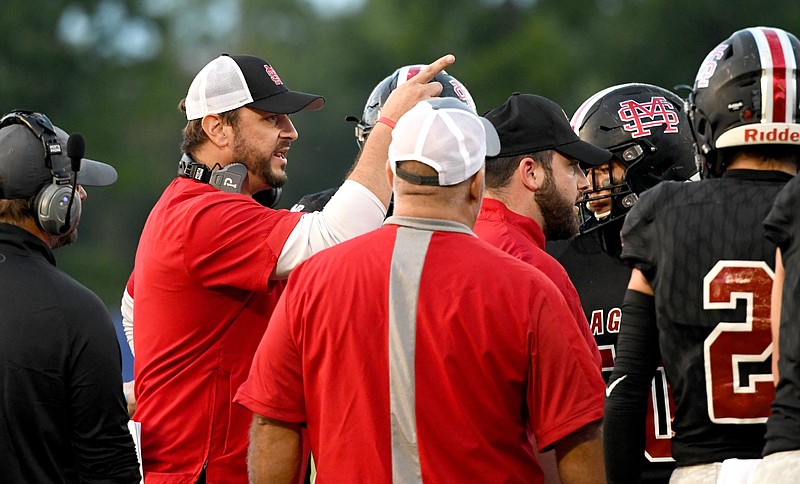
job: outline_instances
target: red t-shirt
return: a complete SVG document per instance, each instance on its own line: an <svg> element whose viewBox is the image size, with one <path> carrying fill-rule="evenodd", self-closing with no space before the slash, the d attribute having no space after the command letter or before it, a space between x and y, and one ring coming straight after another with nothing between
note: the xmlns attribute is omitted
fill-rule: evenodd
<svg viewBox="0 0 800 484"><path fill-rule="evenodd" d="M284 421L306 423L317 468L317 482L391 482L393 465L406 475L420 475L425 482L542 482L542 474L533 457L528 431L532 431L542 449L586 425L602 418L604 387L600 372L580 338L561 295L545 275L477 239L470 233L455 233L433 221L434 231L411 228L406 217L391 217L383 228L317 254L294 270L258 350L247 382L239 389L235 401L264 416ZM406 466L416 447L416 472ZM406 439L396 439L397 432L404 430ZM427 246L418 240L430 236Z"/></svg>
<svg viewBox="0 0 800 484"><path fill-rule="evenodd" d="M602 360L589 324L584 313L578 293L563 266L545 250L546 238L539 225L532 219L509 210L505 204L497 200L484 198L474 229L479 238L509 254L537 268L553 281L564 297L572 315L598 366L602 367Z"/></svg>
<svg viewBox="0 0 800 484"><path fill-rule="evenodd" d="M163 482L194 482L207 461L206 473L209 482L247 482L246 455L251 412L232 404L233 394L246 377L252 359L284 284L268 280L284 244L302 214L268 209L244 195L226 193L188 178L177 178L169 186L151 212L143 230L137 252L133 276L135 287L134 321L135 369L137 408L134 418L142 423L142 455L146 481L152 484Z"/></svg>

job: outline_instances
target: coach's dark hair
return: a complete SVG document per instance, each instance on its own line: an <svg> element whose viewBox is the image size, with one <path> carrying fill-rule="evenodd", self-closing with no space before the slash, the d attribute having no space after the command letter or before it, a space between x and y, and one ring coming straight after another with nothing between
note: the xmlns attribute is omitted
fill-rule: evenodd
<svg viewBox="0 0 800 484"><path fill-rule="evenodd" d="M502 188L508 185L514 172L523 158L530 157L540 163L548 175L552 174L552 162L554 150L544 150L534 153L493 158L487 158L485 171L486 187L489 189L497 189Z"/></svg>
<svg viewBox="0 0 800 484"><path fill-rule="evenodd" d="M0 222L9 223L13 225L18 225L22 223L27 219L36 219L34 204L36 195L23 199L0 199Z"/></svg>
<svg viewBox="0 0 800 484"><path fill-rule="evenodd" d="M181 146L181 153L193 154L196 149L208 140L208 138L202 127L202 118L188 121L183 130L183 140ZM239 113L239 109L235 109L218 114L225 125L235 126L238 121ZM179 109L185 113L186 109L185 98L179 102Z"/></svg>

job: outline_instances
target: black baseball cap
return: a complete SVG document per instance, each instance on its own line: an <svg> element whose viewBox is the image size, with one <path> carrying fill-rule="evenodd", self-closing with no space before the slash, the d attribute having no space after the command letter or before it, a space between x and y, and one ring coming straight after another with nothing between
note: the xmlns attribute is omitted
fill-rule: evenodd
<svg viewBox="0 0 800 484"><path fill-rule="evenodd" d="M54 175L61 177L68 177L72 175L71 162L67 155L67 147L69 136L61 129L51 124L47 117L39 113L27 113L25 119L33 128L14 122L0 128L0 199L24 199L36 195L42 187L52 182ZM111 166L101 162L82 158L78 178L78 184L88 186L107 186L117 181L117 171ZM45 142L49 144L51 169L46 164ZM18 117L19 113L13 113L3 117L3 123L8 122L10 116ZM52 137L41 137L42 133L56 135Z"/></svg>
<svg viewBox="0 0 800 484"><path fill-rule="evenodd" d="M324 98L318 95L292 91L287 88L273 67L264 59L249 55L234 55L222 54L207 64L195 77L189 88L185 103L188 120L199 119L209 114L218 114L245 106L273 113L290 114L306 109L311 110L321 109L325 102Z"/></svg>
<svg viewBox="0 0 800 484"><path fill-rule="evenodd" d="M532 153L545 150L553 150L577 160L584 169L606 163L613 157L611 152L581 140L571 127L567 115L559 105L551 100L541 96L531 94L513 93L504 104L491 110L484 115L494 126L500 138L501 148L497 157L506 157Z"/></svg>

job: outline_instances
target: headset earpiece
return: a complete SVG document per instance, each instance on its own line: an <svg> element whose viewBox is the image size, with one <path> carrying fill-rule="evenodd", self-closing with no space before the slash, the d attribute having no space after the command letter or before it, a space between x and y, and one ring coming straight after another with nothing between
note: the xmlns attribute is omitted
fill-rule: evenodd
<svg viewBox="0 0 800 484"><path fill-rule="evenodd" d="M261 191L254 194L253 197L258 203L264 206L271 208L275 208L280 200L282 193L282 188L278 187L279 188L272 188Z"/></svg>
<svg viewBox="0 0 800 484"><path fill-rule="evenodd" d="M233 163L218 169L213 169L192 159L189 154L184 153L179 162L178 175L184 177L191 178L199 182L208 184L222 191L233 193L241 193L248 172L246 166L241 163ZM273 209L279 201L282 193L282 188L271 188L254 194L253 198L262 205Z"/></svg>
<svg viewBox="0 0 800 484"><path fill-rule="evenodd" d="M41 228L52 235L63 235L73 230L79 221L81 212L81 201L78 193L74 192L71 184L65 184L59 185L54 178L54 182L42 188L35 198L34 207L36 211L37 221Z"/></svg>
<svg viewBox="0 0 800 484"><path fill-rule="evenodd" d="M60 235L70 232L77 225L81 211L81 202L80 197L73 186L77 181L77 170L64 172L53 166L53 155L64 155L64 148L60 142L55 127L46 115L32 111L16 110L0 118L0 128L15 124L25 125L42 142L45 156L43 161L53 176L52 182L41 188L34 200L37 223L43 230L54 235ZM80 149L80 153L72 155L77 159L78 166L83 155L84 143L82 136L78 135L72 142L74 152ZM70 167L74 167L76 160L72 160Z"/></svg>

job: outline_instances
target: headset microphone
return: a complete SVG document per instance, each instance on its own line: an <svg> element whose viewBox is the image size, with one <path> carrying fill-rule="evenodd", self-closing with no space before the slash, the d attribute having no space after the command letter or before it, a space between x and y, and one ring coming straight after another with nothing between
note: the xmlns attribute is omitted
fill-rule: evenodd
<svg viewBox="0 0 800 484"><path fill-rule="evenodd" d="M76 192L78 172L81 166L81 161L85 153L85 139L80 133L74 133L69 136L67 143L67 156L70 158L73 175L72 190L66 212L64 223L60 231L62 234L68 232L71 226L71 211Z"/></svg>

